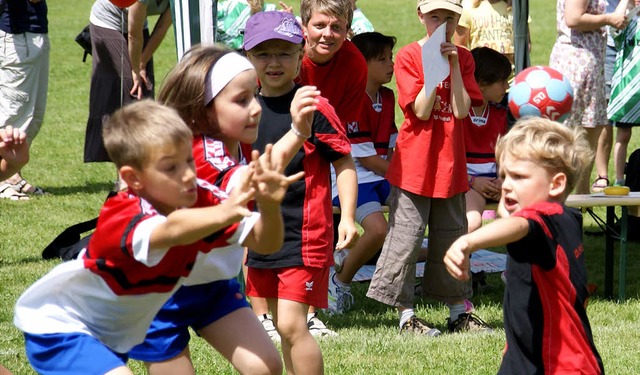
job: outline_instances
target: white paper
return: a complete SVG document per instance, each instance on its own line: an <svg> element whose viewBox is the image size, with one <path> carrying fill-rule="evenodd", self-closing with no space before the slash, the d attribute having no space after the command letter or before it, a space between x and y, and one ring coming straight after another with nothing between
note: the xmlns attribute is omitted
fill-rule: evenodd
<svg viewBox="0 0 640 375"><path fill-rule="evenodd" d="M428 96L434 88L450 74L450 67L448 57L441 54L441 44L445 42L446 36L446 22L445 22L435 30L433 34L429 38L422 46L422 60L425 92Z"/></svg>

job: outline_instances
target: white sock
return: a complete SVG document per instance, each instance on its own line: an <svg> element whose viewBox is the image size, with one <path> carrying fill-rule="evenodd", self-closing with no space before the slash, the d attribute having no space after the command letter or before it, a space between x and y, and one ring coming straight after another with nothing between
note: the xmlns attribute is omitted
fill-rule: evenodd
<svg viewBox="0 0 640 375"><path fill-rule="evenodd" d="M400 317L400 328L413 316L415 315L414 310L413 308L409 308L404 310L399 313Z"/></svg>
<svg viewBox="0 0 640 375"><path fill-rule="evenodd" d="M450 321L452 322L458 319L459 315L465 313L466 311L466 307L464 303L460 303L462 304L448 304L448 306L450 310Z"/></svg>

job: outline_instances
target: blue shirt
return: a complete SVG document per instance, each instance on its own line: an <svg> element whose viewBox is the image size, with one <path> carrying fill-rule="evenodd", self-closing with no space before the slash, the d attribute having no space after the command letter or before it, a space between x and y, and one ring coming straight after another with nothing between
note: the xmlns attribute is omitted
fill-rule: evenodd
<svg viewBox="0 0 640 375"><path fill-rule="evenodd" d="M46 0L42 0L36 3L32 3L27 0L0 0L0 29L6 33L17 34L28 32L43 34L48 33L47 6Z"/></svg>

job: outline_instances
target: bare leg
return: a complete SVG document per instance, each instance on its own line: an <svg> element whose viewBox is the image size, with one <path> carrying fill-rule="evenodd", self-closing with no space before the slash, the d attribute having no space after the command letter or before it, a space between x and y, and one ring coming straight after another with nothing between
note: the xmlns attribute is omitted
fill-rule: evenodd
<svg viewBox="0 0 640 375"><path fill-rule="evenodd" d="M159 362L145 362L148 374L153 375L167 375L174 374L193 375L195 372L190 356L189 347L186 347L181 353L174 357L165 361Z"/></svg>
<svg viewBox="0 0 640 375"><path fill-rule="evenodd" d="M627 155L627 149L632 133L632 128L623 128L619 127L621 128L617 128L616 136L616 140L614 148L614 157L615 179L618 180L624 180L624 172Z"/></svg>
<svg viewBox="0 0 640 375"><path fill-rule="evenodd" d="M471 188L465 195L466 205L467 212L466 213L468 224L468 234L474 231L482 226L482 214L484 209L486 205L486 200L481 194Z"/></svg>
<svg viewBox="0 0 640 375"><path fill-rule="evenodd" d="M611 125L601 126L602 130L598 139L598 144L596 152L595 161L596 171L598 176L608 176L608 168L611 152L613 140L613 126Z"/></svg>
<svg viewBox="0 0 640 375"><path fill-rule="evenodd" d="M590 186L591 172L594 164L594 160L591 160L587 166L583 174L579 179L575 189L575 193L580 194L586 194L590 193ZM594 128L585 128L588 141L592 150L595 151L597 150L599 137L602 130L602 126L597 126Z"/></svg>
<svg viewBox="0 0 640 375"><path fill-rule="evenodd" d="M316 374L324 374L324 368L322 354L319 345L309 331L307 324L307 313L309 310L309 305L298 302L287 300L273 300L269 299L269 305L272 310L277 329L282 339L282 352L287 373L291 375Z"/></svg>

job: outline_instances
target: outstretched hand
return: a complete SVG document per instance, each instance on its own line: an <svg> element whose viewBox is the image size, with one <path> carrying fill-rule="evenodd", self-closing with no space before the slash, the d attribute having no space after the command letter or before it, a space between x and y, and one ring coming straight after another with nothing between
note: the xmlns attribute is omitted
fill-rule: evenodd
<svg viewBox="0 0 640 375"><path fill-rule="evenodd" d="M444 261L448 272L455 278L462 281L467 281L470 277L470 261L469 256L470 246L464 236L454 242L445 254Z"/></svg>
<svg viewBox="0 0 640 375"><path fill-rule="evenodd" d="M307 138L311 136L314 111L317 109L318 98L320 92L316 86L303 86L297 90L291 104L290 110L293 124L298 132Z"/></svg>
<svg viewBox="0 0 640 375"><path fill-rule="evenodd" d="M29 148L25 132L9 125L3 128L0 128L0 157L3 161L3 167L6 167L6 170L0 170L1 175L7 174L6 178L10 176L15 172L19 171L29 160Z"/></svg>
<svg viewBox="0 0 640 375"><path fill-rule="evenodd" d="M252 211L248 207L249 202L255 198L256 192L252 185L252 180L255 173L255 166L251 162L248 168L243 171L239 182L232 190L228 199L222 203L229 205L229 209L234 211L239 216L248 217L252 215Z"/></svg>
<svg viewBox="0 0 640 375"><path fill-rule="evenodd" d="M283 174L284 166L272 163L272 145L268 144L262 157L256 149L252 153L252 162L255 172L252 178L252 184L256 192L255 199L259 207L264 208L276 206L281 203L289 186L294 182L300 179L305 175L303 171L291 176L286 176Z"/></svg>

